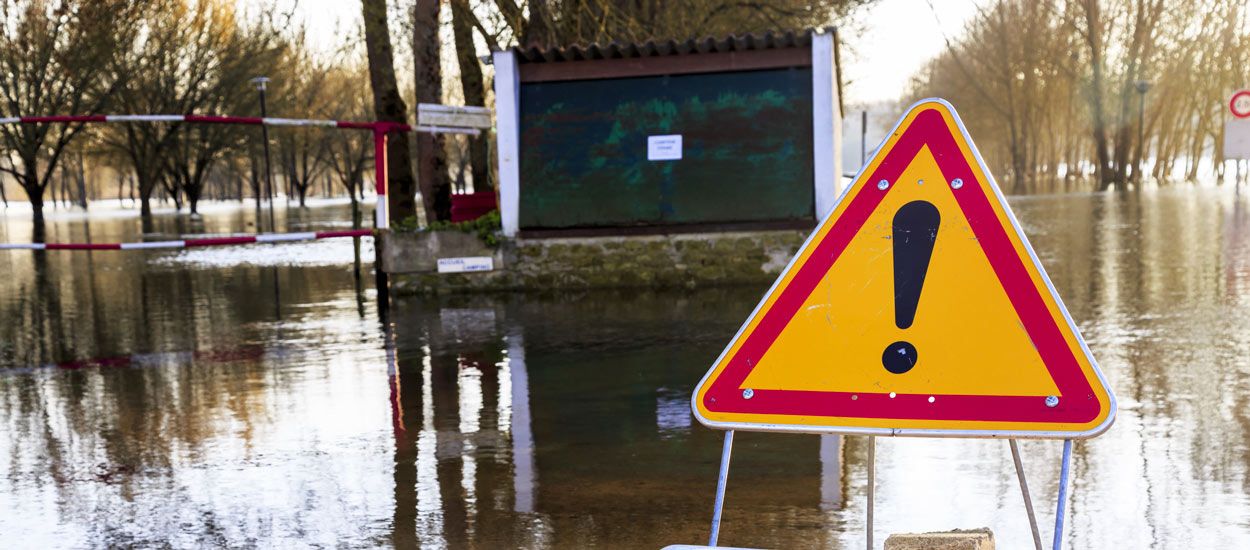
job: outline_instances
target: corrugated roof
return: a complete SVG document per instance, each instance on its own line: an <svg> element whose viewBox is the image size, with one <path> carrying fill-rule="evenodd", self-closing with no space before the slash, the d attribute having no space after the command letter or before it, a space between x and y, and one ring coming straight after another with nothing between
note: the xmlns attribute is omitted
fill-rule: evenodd
<svg viewBox="0 0 1250 550"><path fill-rule="evenodd" d="M819 31L811 29L803 31L769 32L762 35L752 34L732 35L721 38L708 37L701 39L674 40L649 40L644 43L624 42L614 42L606 44L575 45L542 49L535 46L526 48L518 47L513 48L520 63L541 63L612 59L640 58L676 55L707 54L760 50L809 47L813 33Z"/></svg>

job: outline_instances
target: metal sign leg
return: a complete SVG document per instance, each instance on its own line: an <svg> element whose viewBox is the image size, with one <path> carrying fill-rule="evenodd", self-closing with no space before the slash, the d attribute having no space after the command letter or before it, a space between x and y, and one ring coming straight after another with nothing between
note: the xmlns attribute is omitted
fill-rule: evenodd
<svg viewBox="0 0 1250 550"><path fill-rule="evenodd" d="M1009 439L1008 441L1023 497L1028 518L1034 542L1035 550L1042 550L1042 544L1039 530L1025 475L1016 439Z"/></svg>
<svg viewBox="0 0 1250 550"><path fill-rule="evenodd" d="M713 547L717 545L722 515L724 498L733 443L734 431L729 429L725 434L714 506L711 532L708 545Z"/></svg>
<svg viewBox="0 0 1250 550"><path fill-rule="evenodd" d="M873 550L874 508L875 484L875 436L868 436L868 470L867 493L866 520L866 546L868 550Z"/></svg>
<svg viewBox="0 0 1250 550"><path fill-rule="evenodd" d="M1061 550L1064 518L1066 505L1067 487L1070 467L1072 444L1072 439L1064 440L1060 478L1053 544L1053 550Z"/></svg>

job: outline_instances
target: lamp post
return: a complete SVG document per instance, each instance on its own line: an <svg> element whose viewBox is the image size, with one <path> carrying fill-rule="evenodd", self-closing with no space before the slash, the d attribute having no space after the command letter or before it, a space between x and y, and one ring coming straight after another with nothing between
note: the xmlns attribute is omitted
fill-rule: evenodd
<svg viewBox="0 0 1250 550"><path fill-rule="evenodd" d="M1144 159L1145 152L1144 131L1144 98L1152 83L1145 80L1136 80L1135 87L1139 95L1139 153L1134 171L1134 177L1139 182L1142 180L1141 175L1141 166Z"/></svg>
<svg viewBox="0 0 1250 550"><path fill-rule="evenodd" d="M267 125L261 123L262 132L265 172L266 189L265 193L267 197L271 231L276 231L273 204L273 189L271 173L269 142ZM266 106L266 93L267 83L271 80L267 77L261 76L249 80L255 86L259 93L260 111L262 119L267 117Z"/></svg>

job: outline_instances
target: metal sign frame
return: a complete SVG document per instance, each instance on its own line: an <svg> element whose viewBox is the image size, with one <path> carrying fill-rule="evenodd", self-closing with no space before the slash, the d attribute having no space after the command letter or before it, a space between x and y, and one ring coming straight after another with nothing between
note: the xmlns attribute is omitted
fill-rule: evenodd
<svg viewBox="0 0 1250 550"><path fill-rule="evenodd" d="M761 314L770 296L779 291L783 282L797 266L803 252L809 249L833 215L841 213L840 208L853 191L864 187L858 184L869 168L877 169L878 163L889 152L883 143L855 176L854 183L843 190L834 206L804 243L737 332L731 342L700 381L691 399L691 406L694 416L702 424L713 429L778 432L829 434L930 437L1054 439L1082 439L1096 436L1107 430L1115 421L1117 406L1116 398L1080 332L1046 272L1014 213L981 155L973 143L964 124L951 104L941 98L928 98L913 103L886 136L894 136L913 111L927 103L936 103L948 113L959 133L955 138L962 137L984 180L985 187L993 191L993 196L986 199L996 199L1001 206L1003 213L1020 239L1021 246L1038 272L1038 277L1054 300L1063 321L1072 332L1078 348L1088 359L1094 377L1086 379L1092 383L1096 380L1106 391L1108 411L1106 418L1098 425L1083 431L1041 430L895 428L840 426L820 426L720 421L707 418L699 411L699 390L705 387L717 369L727 358L733 347L746 333L753 319Z"/></svg>

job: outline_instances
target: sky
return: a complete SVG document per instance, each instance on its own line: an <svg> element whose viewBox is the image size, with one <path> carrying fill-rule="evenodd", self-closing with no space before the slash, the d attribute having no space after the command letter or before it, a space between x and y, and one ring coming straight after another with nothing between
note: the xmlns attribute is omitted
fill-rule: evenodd
<svg viewBox="0 0 1250 550"><path fill-rule="evenodd" d="M909 77L945 46L945 38L958 35L966 22L976 11L976 0L899 0L881 0L856 16L861 23L843 33L842 42L846 47L843 54L846 103L853 104L895 100L904 93ZM360 18L359 0L298 0L297 15L307 23L313 46L332 50L341 39L340 30L358 25Z"/></svg>
<svg viewBox="0 0 1250 550"><path fill-rule="evenodd" d="M850 104L897 100L905 91L909 78L945 47L945 39L958 36L966 23L976 12L976 3L972 0L932 0L932 4L924 0L880 0L857 17L862 34L850 29L840 38L850 52L842 52L845 101Z"/></svg>

